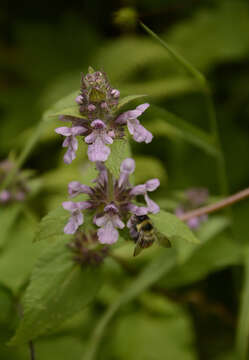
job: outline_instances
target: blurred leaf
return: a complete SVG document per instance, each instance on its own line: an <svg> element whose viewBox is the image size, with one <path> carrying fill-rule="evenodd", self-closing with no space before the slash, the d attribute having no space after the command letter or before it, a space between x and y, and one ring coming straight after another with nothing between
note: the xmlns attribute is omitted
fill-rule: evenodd
<svg viewBox="0 0 249 360"><path fill-rule="evenodd" d="M8 239L9 233L11 229L15 224L22 207L22 203L12 204L4 206L2 205L0 208L0 230L1 228L0 237L0 248L2 248L5 243Z"/></svg>
<svg viewBox="0 0 249 360"><path fill-rule="evenodd" d="M175 47L192 63L200 69L205 69L209 68L218 62L222 62L237 59L243 57L248 53L249 45L249 40L247 35L249 28L249 10L248 3L244 1L239 0L235 1L217 1L215 6L211 8L202 8L198 11L190 18L173 27L169 34L165 37L169 43ZM230 25L234 23L238 25L233 29Z"/></svg>
<svg viewBox="0 0 249 360"><path fill-rule="evenodd" d="M129 95L125 97L120 99L118 104L116 112L117 110L118 112L121 108L134 100L142 98L146 96L147 95Z"/></svg>
<svg viewBox="0 0 249 360"><path fill-rule="evenodd" d="M205 278L208 274L222 269L228 266L236 265L241 263L243 249L232 239L229 236L223 235L213 237L208 241L200 244L191 252L188 255L183 262L173 269L162 282L163 285L168 288L183 286L193 283Z"/></svg>
<svg viewBox="0 0 249 360"><path fill-rule="evenodd" d="M38 228L35 238L36 241L45 240L49 239L50 240L55 240L59 237L67 239L69 239L69 236L64 234L63 230L69 219L70 215L71 214L67 211L62 207L62 206L58 208L53 210L46 215L41 221Z"/></svg>
<svg viewBox="0 0 249 360"><path fill-rule="evenodd" d="M0 327L3 323L6 327L6 324L8 324L10 320L11 314L13 311L12 306L13 308L13 297L10 291L6 288L2 286L0 286L0 306L1 310L0 315ZM1 339L0 341L1 343Z"/></svg>
<svg viewBox="0 0 249 360"><path fill-rule="evenodd" d="M174 246L174 240L178 238L179 239L184 240L191 243L197 244L200 242L199 241L191 231L188 226L183 223L178 217L170 213L160 210L161 211L157 214L150 214L150 218L151 218L156 228L161 232L171 241L173 246Z"/></svg>
<svg viewBox="0 0 249 360"><path fill-rule="evenodd" d="M138 184L145 183L152 175L153 173L153 177L159 178L161 183L162 183L166 182L167 178L166 168L164 167L162 162L155 157L149 156L134 156L136 164L136 184Z"/></svg>
<svg viewBox="0 0 249 360"><path fill-rule="evenodd" d="M55 243L49 246L43 253L38 260L33 270L30 283L26 291L23 302L23 308L24 310L22 319L15 335L9 344L13 345L22 344L43 334L45 334L54 329L66 320L81 310L93 300L101 284L101 279L99 269L92 267L82 267L75 263L72 258L72 254L67 247L68 241L64 239L58 239Z"/></svg>
<svg viewBox="0 0 249 360"><path fill-rule="evenodd" d="M131 152L129 143L127 139L121 139L119 140L115 140L111 146L111 152L106 162L105 161L105 165L110 171L114 176L116 178L120 177L119 176L120 170L120 166L123 160L124 160L131 157Z"/></svg>
<svg viewBox="0 0 249 360"><path fill-rule="evenodd" d="M156 317L147 313L140 311L136 313L119 318L112 337L113 348L111 348L112 356L120 360L124 360L128 359L135 360L154 359L152 360L173 359L192 360L197 359L194 348L194 340L193 331L190 320L185 312L179 308L173 306L173 309L167 314Z"/></svg>
<svg viewBox="0 0 249 360"><path fill-rule="evenodd" d="M78 360L83 352L84 346L83 341L72 336L56 336L58 337L53 337L49 339L45 338L35 342L35 353L37 359L52 360Z"/></svg>
<svg viewBox="0 0 249 360"><path fill-rule="evenodd" d="M204 76L190 63L181 55L174 49L172 48L155 33L149 28L144 24L141 22L140 24L148 34L162 46L178 65L180 65L187 72L191 74L197 80L203 85L205 86L206 82Z"/></svg>
<svg viewBox="0 0 249 360"><path fill-rule="evenodd" d="M236 348L238 360L244 360L248 359L248 353L249 331L249 249L248 246L244 252L244 276L243 287L241 295L239 318L237 330L236 343Z"/></svg>
<svg viewBox="0 0 249 360"><path fill-rule="evenodd" d="M75 99L78 94L79 91L75 91L62 98L49 107L43 114L42 119L45 121L51 121L51 116L59 112L63 109L71 108L74 103L75 105Z"/></svg>
<svg viewBox="0 0 249 360"><path fill-rule="evenodd" d="M168 77L152 80L148 80L141 82L137 83L131 82L120 85L120 89L122 93L127 94L132 93L145 92L149 96L156 99L167 99L186 94L200 92L200 85L194 80L190 78L180 77L178 76L172 77Z"/></svg>
<svg viewBox="0 0 249 360"><path fill-rule="evenodd" d="M33 224L31 225L25 219L15 224L15 227L10 231L9 236L9 240L8 242L0 254L0 283L4 284L7 288L11 289L13 293L17 294L21 287L27 282L32 268L41 250L43 245L33 243L33 239L34 235L33 230Z"/></svg>
<svg viewBox="0 0 249 360"><path fill-rule="evenodd" d="M85 355L83 358L85 360L94 360L99 345L106 328L109 322L119 309L122 306L133 300L135 298L154 283L156 282L164 275L174 266L176 259L176 253L173 249L167 250L162 250L159 256L153 259L143 270L137 277L126 289L122 291L121 295L115 300L113 302L99 321L95 328L94 332L91 338Z"/></svg>
<svg viewBox="0 0 249 360"><path fill-rule="evenodd" d="M168 135L168 124L172 126L176 130L175 135L194 145L195 145L210 154L215 156L219 156L219 152L215 145L213 140L211 136L200 129L186 122L180 118L173 114L159 107L153 106L151 108L152 114L149 114L150 117L153 116L154 121L147 125L148 129L155 135L161 136Z"/></svg>
<svg viewBox="0 0 249 360"><path fill-rule="evenodd" d="M60 109L62 110L58 110L54 113L51 111L52 112L48 115L51 117L62 115L66 115L80 118L85 119L87 119L87 117L82 115L79 111L79 106L77 105L69 107L65 108Z"/></svg>

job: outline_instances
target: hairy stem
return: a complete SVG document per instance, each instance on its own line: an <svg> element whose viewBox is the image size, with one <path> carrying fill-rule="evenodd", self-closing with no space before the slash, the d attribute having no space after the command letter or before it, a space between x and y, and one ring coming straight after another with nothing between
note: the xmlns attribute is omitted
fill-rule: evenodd
<svg viewBox="0 0 249 360"><path fill-rule="evenodd" d="M215 203L195 210L188 212L187 212L180 216L179 217L182 221L186 221L194 217L198 217L202 215L207 214L214 212L231 205L248 197L249 197L249 188L246 189L241 191L235 194Z"/></svg>

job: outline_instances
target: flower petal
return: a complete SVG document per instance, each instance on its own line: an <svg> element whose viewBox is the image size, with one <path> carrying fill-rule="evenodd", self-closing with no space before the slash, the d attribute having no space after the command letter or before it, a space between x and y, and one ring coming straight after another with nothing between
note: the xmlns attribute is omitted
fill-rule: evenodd
<svg viewBox="0 0 249 360"><path fill-rule="evenodd" d="M98 135L99 134L94 131L92 131L89 135L85 137L85 141L87 144L91 144L95 142Z"/></svg>
<svg viewBox="0 0 249 360"><path fill-rule="evenodd" d="M109 219L108 215L102 215L104 216L96 217L94 221L97 226L101 227L106 224Z"/></svg>
<svg viewBox="0 0 249 360"><path fill-rule="evenodd" d="M159 212L160 211L160 207L152 200L151 200L147 194L146 192L145 196L145 200L148 206L148 208L149 212L154 213L154 214Z"/></svg>
<svg viewBox="0 0 249 360"><path fill-rule="evenodd" d="M80 225L83 224L84 219L83 215L81 211L78 210L74 212L70 218L68 223L67 224L64 228L64 233L69 234L74 234Z"/></svg>
<svg viewBox="0 0 249 360"><path fill-rule="evenodd" d="M140 184L142 185L138 185L132 188L130 192L130 195L134 196L141 195L145 194L146 192L146 185L144 184Z"/></svg>
<svg viewBox="0 0 249 360"><path fill-rule="evenodd" d="M118 234L118 232L114 227L111 221L108 221L104 226L99 229L97 233L98 235L99 242L103 244L111 244L115 243L118 239L119 232Z"/></svg>
<svg viewBox="0 0 249 360"><path fill-rule="evenodd" d="M74 136L82 134L86 132L87 130L88 129L82 126L75 126L73 127L72 128L72 135L74 135Z"/></svg>
<svg viewBox="0 0 249 360"><path fill-rule="evenodd" d="M55 131L57 133L64 136L68 136L72 135L72 128L66 127L58 127L60 128L56 128Z"/></svg>
<svg viewBox="0 0 249 360"><path fill-rule="evenodd" d="M155 179L148 180L145 185L146 185L146 190L150 192L155 190L159 187L160 183L159 179L155 178Z"/></svg>
<svg viewBox="0 0 249 360"><path fill-rule="evenodd" d="M122 221L118 215L114 215L111 220L113 224L114 227L118 228L123 229L125 225Z"/></svg>
<svg viewBox="0 0 249 360"><path fill-rule="evenodd" d="M88 156L89 160L93 162L100 161L106 161L110 153L110 149L106 146L100 137L97 137L96 141L92 144L88 146Z"/></svg>
<svg viewBox="0 0 249 360"><path fill-rule="evenodd" d="M150 143L152 141L153 137L153 135L145 128L139 123L134 129L133 139L137 142L141 142Z"/></svg>
<svg viewBox="0 0 249 360"><path fill-rule="evenodd" d="M80 183L77 181L73 181L69 183L68 188L68 192L70 196L70 197L74 197L80 194L81 193L90 194L88 195L92 194L93 190L90 187Z"/></svg>

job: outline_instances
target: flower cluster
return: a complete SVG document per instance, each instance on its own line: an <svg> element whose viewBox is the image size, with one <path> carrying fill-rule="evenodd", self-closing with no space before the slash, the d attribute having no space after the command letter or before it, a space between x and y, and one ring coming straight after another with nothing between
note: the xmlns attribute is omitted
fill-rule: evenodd
<svg viewBox="0 0 249 360"><path fill-rule="evenodd" d="M116 179L108 173L107 169L103 163L95 163L99 172L98 178L94 180L95 185L91 187L82 184L76 181L69 183L68 190L70 197L74 197L80 194L88 194L87 200L78 202L67 201L62 204L65 209L71 212L71 216L63 231L68 234L74 234L77 230L84 222L84 212L90 212L92 216L93 222L99 228L97 232L98 239L101 244L110 244L115 243L118 239L118 230L124 228L127 223L129 228L129 220L132 215L142 216L151 213L156 213L160 210L158 205L149 197L148 193L156 190L160 183L158 179L152 179L141 185L131 186L129 176L135 171L135 163L133 159L127 158L122 163L120 167L120 177ZM136 196L143 195L146 205L140 207L136 202Z"/></svg>
<svg viewBox="0 0 249 360"><path fill-rule="evenodd" d="M153 137L151 133L142 126L138 118L150 105L146 103L140 105L133 110L127 111L118 115L118 108L120 93L118 90L111 87L107 78L106 74L99 71L94 72L90 67L89 73L85 76L82 75L80 93L75 100L78 106L79 113L79 117L63 115L59 120L71 122L70 128L65 126L55 129L56 133L63 135L65 139L62 146L67 148L64 158L65 164L70 164L76 157L76 152L78 148L78 141L76 136L82 136L88 147L88 159L93 162L102 161L106 161L111 151L108 145L112 144L115 139L122 139L125 134L125 127L127 126L129 132L133 137L136 142L141 142L150 143Z"/></svg>
<svg viewBox="0 0 249 360"><path fill-rule="evenodd" d="M207 189L205 188L195 188L187 190L186 189L185 194L184 193L185 198L184 202L179 205L175 211L175 215L179 216L183 215L185 212L193 210L203 205L205 205L208 199L209 194ZM201 215L203 216L194 217L188 220L187 223L189 227L194 230L198 228L201 224L207 220L207 215Z"/></svg>
<svg viewBox="0 0 249 360"><path fill-rule="evenodd" d="M15 180L8 187L0 192L0 203L3 204L8 204L12 202L19 201L24 201L26 198L30 190L29 187L27 180L28 180L28 175L30 175L26 172L18 172L16 175ZM4 181L8 174L13 168L14 167L14 163L12 161L8 160L3 160L5 161L0 162L0 184Z"/></svg>

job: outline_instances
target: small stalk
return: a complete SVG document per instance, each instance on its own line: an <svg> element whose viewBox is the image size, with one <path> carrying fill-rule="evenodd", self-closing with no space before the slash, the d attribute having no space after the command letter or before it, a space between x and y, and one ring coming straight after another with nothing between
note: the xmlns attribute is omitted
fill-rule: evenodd
<svg viewBox="0 0 249 360"><path fill-rule="evenodd" d="M193 217L197 217L214 212L231 205L248 197L249 197L249 188L246 189L241 191L235 194L217 202L213 204L191 211L187 212L180 216L178 217L183 221L187 221Z"/></svg>

